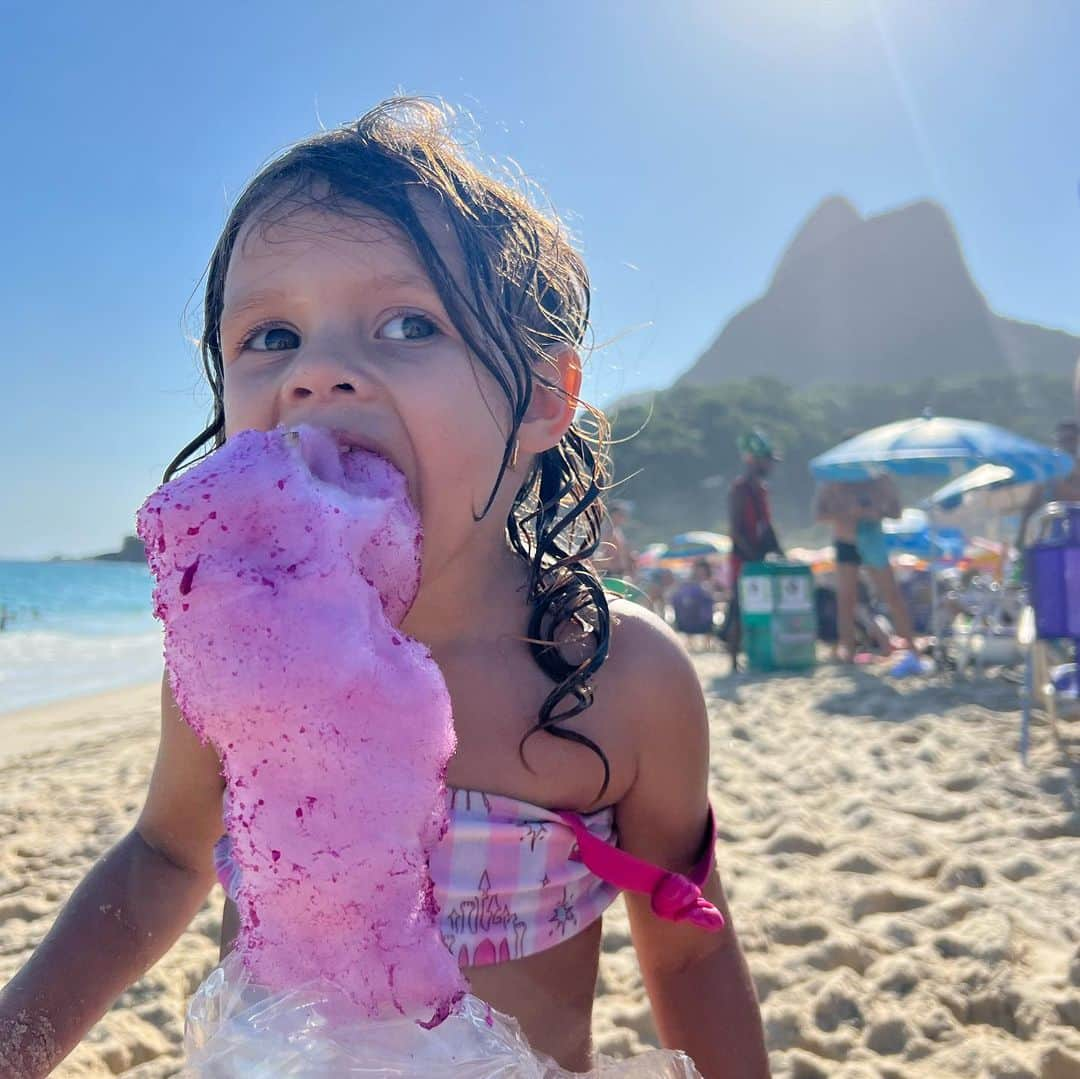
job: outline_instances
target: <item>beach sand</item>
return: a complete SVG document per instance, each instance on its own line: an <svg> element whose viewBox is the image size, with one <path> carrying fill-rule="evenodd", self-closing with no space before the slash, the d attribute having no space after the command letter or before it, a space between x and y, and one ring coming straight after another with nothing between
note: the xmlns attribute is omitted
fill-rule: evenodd
<svg viewBox="0 0 1080 1079"><path fill-rule="evenodd" d="M726 659L710 652L695 657L712 715L712 790L720 831L717 856L760 996L775 1075L795 1079L945 1077L1071 1079L1080 1073L1080 771L1037 722L1030 766L1017 760L1017 686L1003 680L893 682L862 670L824 667L811 676L726 678ZM0 717L0 983L20 966L91 863L132 826L142 801L157 741L158 685L154 684ZM222 895L218 888L168 955L124 995L54 1075L162 1078L178 1072L185 1000L216 962ZM606 918L594 1028L597 1049L620 1056L657 1042L620 902Z"/></svg>

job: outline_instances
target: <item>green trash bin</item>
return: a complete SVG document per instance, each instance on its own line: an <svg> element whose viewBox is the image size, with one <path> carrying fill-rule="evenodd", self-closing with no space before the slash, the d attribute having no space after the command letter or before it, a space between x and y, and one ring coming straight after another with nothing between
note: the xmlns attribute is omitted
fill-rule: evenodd
<svg viewBox="0 0 1080 1079"><path fill-rule="evenodd" d="M739 593L743 630L743 643L751 671L765 671L810 669L815 665L817 629L814 601L814 580L810 567L797 563L776 561L748 564L743 567L739 580Z"/></svg>

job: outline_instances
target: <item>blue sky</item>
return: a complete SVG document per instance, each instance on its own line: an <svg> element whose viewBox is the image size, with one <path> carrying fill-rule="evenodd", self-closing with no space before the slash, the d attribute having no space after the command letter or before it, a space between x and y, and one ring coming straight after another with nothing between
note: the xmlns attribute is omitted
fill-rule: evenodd
<svg viewBox="0 0 1080 1079"><path fill-rule="evenodd" d="M1017 4L986 0L914 5L903 0L725 0L408 3L232 3L213 4L49 3L5 9L5 72L0 87L5 166L0 174L7 252L0 266L0 292L5 306L4 423L0 431L0 558L75 556L115 548L173 454L202 428L208 405L191 340L198 332L200 278L230 203L262 162L300 136L347 121L397 89L440 96L473 112L483 153L516 160L543 188L579 238L594 279L596 340L612 342L591 357L585 394L601 404L625 392L666 385L690 365L734 311L761 292L792 230L825 195L843 192L866 214L930 195L951 213L976 280L1001 313L1080 331L1080 202L1077 195L1080 7L1064 0Z"/></svg>

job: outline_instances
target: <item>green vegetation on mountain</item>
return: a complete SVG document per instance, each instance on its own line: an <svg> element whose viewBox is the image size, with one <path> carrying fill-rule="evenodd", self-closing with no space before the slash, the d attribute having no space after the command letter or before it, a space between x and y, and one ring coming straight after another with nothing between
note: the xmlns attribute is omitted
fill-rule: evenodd
<svg viewBox="0 0 1080 1079"><path fill-rule="evenodd" d="M808 460L852 434L882 424L919 415L928 407L937 415L977 419L997 424L1045 443L1052 440L1055 424L1073 412L1071 379L1066 375L1029 374L1020 376L956 376L891 386L855 385L797 389L771 378L754 378L712 387L681 385L656 394L650 402L637 400L613 410L613 467L616 481L626 480L610 496L634 502L634 538L641 543L693 528L727 530L727 488L742 467L735 441L748 427L761 426L783 451L785 460L777 466L770 482L774 515L786 532L809 529L813 485L808 469Z"/></svg>

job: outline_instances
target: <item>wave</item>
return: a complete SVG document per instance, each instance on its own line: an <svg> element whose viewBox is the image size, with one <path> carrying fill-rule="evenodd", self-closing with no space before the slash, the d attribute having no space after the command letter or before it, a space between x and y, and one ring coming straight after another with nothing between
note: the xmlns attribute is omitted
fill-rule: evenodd
<svg viewBox="0 0 1080 1079"><path fill-rule="evenodd" d="M162 632L160 628L142 632L94 636L34 629L0 634L0 713L149 681L160 677L163 659Z"/></svg>

